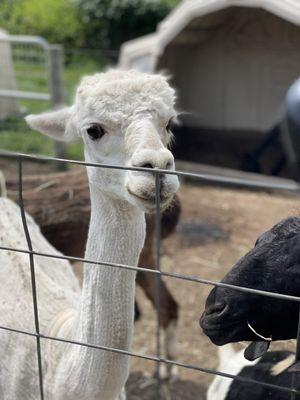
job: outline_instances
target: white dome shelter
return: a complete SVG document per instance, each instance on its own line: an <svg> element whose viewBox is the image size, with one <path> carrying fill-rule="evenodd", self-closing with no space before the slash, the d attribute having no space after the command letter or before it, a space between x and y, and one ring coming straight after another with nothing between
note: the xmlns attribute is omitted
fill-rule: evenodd
<svg viewBox="0 0 300 400"><path fill-rule="evenodd" d="M13 63L12 58L11 47L9 42L0 41L0 89L16 90L17 86L14 74ZM20 111L18 103L16 99L2 98L0 96L0 120L8 117L13 114L17 113ZM6 32L2 29L0 29L0 37L2 38L6 36Z"/></svg>
<svg viewBox="0 0 300 400"><path fill-rule="evenodd" d="M148 71L165 70L172 76L172 80L179 93L179 108L190 113L183 117L185 130L184 139L186 143L185 151L192 147L198 151L198 161L203 162L199 155L199 146L213 154L210 144L212 137L219 138L215 142L224 149L228 148L231 155L224 164L231 167L238 167L238 155L257 140L278 121L281 115L284 97L289 87L300 74L300 0L184 0L159 24L156 32L124 44L121 51L120 66L124 68L136 68ZM218 160L205 158L205 162L218 164ZM178 148L180 158L191 158L183 155ZM180 143L183 139L183 135L177 135Z"/></svg>

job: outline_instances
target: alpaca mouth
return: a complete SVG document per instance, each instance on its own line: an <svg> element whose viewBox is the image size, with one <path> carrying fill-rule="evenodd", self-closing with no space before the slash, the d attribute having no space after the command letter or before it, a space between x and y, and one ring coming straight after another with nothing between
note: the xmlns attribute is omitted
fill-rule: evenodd
<svg viewBox="0 0 300 400"><path fill-rule="evenodd" d="M152 194L147 196L148 195L143 195L137 194L131 190L129 186L126 187L126 188L129 194L140 201L148 205L149 206L150 204L153 208L155 206L156 202L156 196ZM163 206L168 202L169 202L172 197L162 195L161 193L160 196L160 202L161 206Z"/></svg>

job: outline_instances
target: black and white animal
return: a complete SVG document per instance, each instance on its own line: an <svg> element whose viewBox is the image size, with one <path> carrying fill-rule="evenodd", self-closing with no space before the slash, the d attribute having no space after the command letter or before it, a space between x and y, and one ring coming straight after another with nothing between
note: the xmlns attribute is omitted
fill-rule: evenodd
<svg viewBox="0 0 300 400"><path fill-rule="evenodd" d="M249 341L254 341L258 338L257 333L263 337L277 340L292 339L296 338L300 303L281 299L243 292L227 288L215 287L210 293L206 302L205 311L200 320L200 324L205 334L217 345L223 345L230 342ZM300 217L291 217L280 222L271 229L260 236L256 242L255 247L237 262L221 282L229 284L300 297Z"/></svg>
<svg viewBox="0 0 300 400"><path fill-rule="evenodd" d="M218 348L219 358L219 364L218 371L245 378L259 381L284 387L291 387L293 374L286 370L293 362L295 358L294 354L288 351L279 351L266 353L260 358L254 361L249 361L244 358L244 350L235 351L231 343ZM274 389L260 385L222 377L217 375L212 382L207 392L206 400L265 400L269 399L276 400L290 400L290 392ZM300 388L300 382L297 382L296 388ZM295 399L300 399L300 396Z"/></svg>
<svg viewBox="0 0 300 400"><path fill-rule="evenodd" d="M204 333L208 335L213 343L220 345L228 343L247 340L265 343L269 340L292 339L296 337L299 312L299 303L246 293L230 289L217 287L213 289L207 299L205 311L200 320ZM300 218L294 217L282 221L259 237L253 249L238 261L221 282L295 296L300 296ZM292 381L292 373L286 369L292 365L295 357L293 353L283 351L266 353L261 357L251 363L244 358L244 350L236 354L228 344L219 349L220 363L219 370L224 372L286 387L291 387ZM290 399L290 393L220 377L216 377L209 389L207 395L207 400L219 400L248 399L263 400L267 399L278 400ZM300 390L300 379L296 379L296 389ZM300 399L300 394L295 398Z"/></svg>

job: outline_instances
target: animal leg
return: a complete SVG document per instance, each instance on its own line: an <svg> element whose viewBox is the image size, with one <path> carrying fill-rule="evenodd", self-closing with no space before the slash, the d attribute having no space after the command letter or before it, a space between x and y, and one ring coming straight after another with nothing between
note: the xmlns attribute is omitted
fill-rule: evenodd
<svg viewBox="0 0 300 400"><path fill-rule="evenodd" d="M161 341L160 344L162 356L171 360L176 359L177 354L176 337L178 314L178 305L163 280L160 280L160 302L159 306L160 318L160 324L161 332L160 337ZM146 237L144 247L141 253L138 266L150 269L156 269L155 245L155 221L153 216L146 216ZM137 275L137 282L143 290L146 296L152 304L156 311L158 306L156 299L156 275L149 273L139 271ZM177 224L180 212L180 204L177 198L172 212L163 214L162 227L163 231L169 228L169 231L165 231L163 237L167 237L173 231ZM165 364L160 364L160 376L169 379L178 375L175 366L169 366ZM176 217L173 215L176 210ZM170 220L168 223L168 217Z"/></svg>
<svg viewBox="0 0 300 400"><path fill-rule="evenodd" d="M162 356L172 360L176 359L177 353L177 339L176 339L178 315L178 305L172 295L169 291L164 281L161 281L160 296L160 315L161 341L160 343ZM155 275L138 271L137 278L137 282L141 287L152 304L155 310L157 310L157 305L155 297L156 289L156 279ZM162 378L169 379L173 379L179 375L176 366L169 366L165 364L161 364L160 375ZM149 264L145 265L149 268Z"/></svg>

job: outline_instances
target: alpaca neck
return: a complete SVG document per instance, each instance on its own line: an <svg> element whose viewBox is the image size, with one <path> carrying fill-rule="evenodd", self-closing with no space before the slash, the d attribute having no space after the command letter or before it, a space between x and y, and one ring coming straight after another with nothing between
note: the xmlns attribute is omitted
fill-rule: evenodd
<svg viewBox="0 0 300 400"><path fill-rule="evenodd" d="M135 272L119 268L85 263L84 268L84 276L82 294L73 336L77 341L126 350L130 349L133 330L135 283ZM127 203L106 197L103 193L91 188L91 218L85 258L91 260L125 264L136 266L140 252L143 246L145 234L145 227L144 214L140 211ZM129 357L124 355L111 352L77 346L73 346L67 358L63 362L65 371L70 371L66 381L71 383L70 399L76 398L93 400L99 398L106 400L116 399L127 379L129 370Z"/></svg>
<svg viewBox="0 0 300 400"><path fill-rule="evenodd" d="M87 264L84 267L84 278L80 311L81 317L79 327L82 340L98 344L119 348L128 349L131 341L134 309L135 281L136 272L119 268L100 265ZM127 203L116 200L108 199L99 192L91 190L91 218L85 258L91 260L125 264L136 266L144 243L145 229L144 214Z"/></svg>

